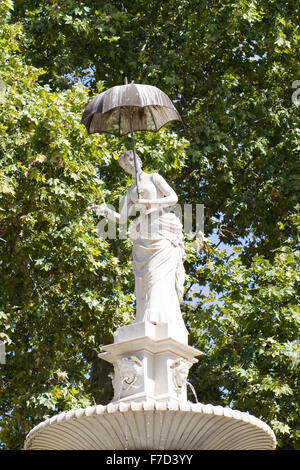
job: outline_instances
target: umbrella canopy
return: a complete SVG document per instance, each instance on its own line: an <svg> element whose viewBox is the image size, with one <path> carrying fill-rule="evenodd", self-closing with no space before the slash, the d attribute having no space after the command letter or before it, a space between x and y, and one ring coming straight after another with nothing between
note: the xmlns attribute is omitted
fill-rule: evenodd
<svg viewBox="0 0 300 470"><path fill-rule="evenodd" d="M111 133L119 137L133 131L149 131L156 132L169 121L181 120L179 114L168 96L159 89L153 86L132 83L113 87L98 95L87 105L84 111L81 122L85 125L89 134L96 133Z"/></svg>

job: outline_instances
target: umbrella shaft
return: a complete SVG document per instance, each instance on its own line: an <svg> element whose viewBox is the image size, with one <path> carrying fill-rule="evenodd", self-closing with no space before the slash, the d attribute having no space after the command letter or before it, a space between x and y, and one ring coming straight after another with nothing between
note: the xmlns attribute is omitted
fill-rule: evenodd
<svg viewBox="0 0 300 470"><path fill-rule="evenodd" d="M137 159L135 147L134 133L133 126L133 122L132 113L130 113L130 117L131 135L132 147L133 151L134 161L135 170L136 178L136 182L138 197L140 200L140 193L139 182L139 178L137 166Z"/></svg>

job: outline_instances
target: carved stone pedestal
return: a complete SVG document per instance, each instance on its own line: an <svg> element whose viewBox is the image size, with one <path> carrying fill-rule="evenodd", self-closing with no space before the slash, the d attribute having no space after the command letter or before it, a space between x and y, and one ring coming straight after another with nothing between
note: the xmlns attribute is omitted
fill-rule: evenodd
<svg viewBox="0 0 300 470"><path fill-rule="evenodd" d="M186 395L186 381L190 367L198 360L194 358L202 353L188 345L186 332L178 329L172 330L172 326L168 324L154 325L147 322L134 324L120 328L117 332L114 343L104 347L99 357L114 365L113 383L115 394L112 402L105 406L99 405L81 409L76 409L54 416L39 424L29 432L25 442L25 449L70 450L256 450L270 450L276 448L276 440L273 432L266 423L246 413L222 407L188 402Z"/></svg>
<svg viewBox="0 0 300 470"><path fill-rule="evenodd" d="M117 332L114 343L103 347L104 353L98 354L100 358L112 363L114 367L114 373L112 377L114 392L113 402L124 401L144 401L148 399L157 401L176 400L181 402L187 400L186 381L190 367L198 360L194 358L202 353L198 350L187 345L187 336L185 331L177 330L173 331L169 324L154 325L148 322L143 323L136 323L120 328Z"/></svg>

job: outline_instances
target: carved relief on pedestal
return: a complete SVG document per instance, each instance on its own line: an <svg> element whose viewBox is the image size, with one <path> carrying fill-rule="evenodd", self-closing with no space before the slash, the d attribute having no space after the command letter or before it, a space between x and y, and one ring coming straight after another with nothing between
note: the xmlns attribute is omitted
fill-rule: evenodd
<svg viewBox="0 0 300 470"><path fill-rule="evenodd" d="M119 372L120 382L119 387L116 386L116 381L115 374L111 376L115 392L116 399L120 399L121 395L125 395L133 389L136 391L142 387L143 383L143 363L135 356L127 356L129 357L124 357L118 360L116 366ZM120 388L117 391L116 388Z"/></svg>
<svg viewBox="0 0 300 470"><path fill-rule="evenodd" d="M188 375L189 374L189 370L193 363L187 360L182 358L177 358L179 359L174 360L170 367L172 370L172 375L173 381L177 395L180 395L182 391L184 384L186 384Z"/></svg>

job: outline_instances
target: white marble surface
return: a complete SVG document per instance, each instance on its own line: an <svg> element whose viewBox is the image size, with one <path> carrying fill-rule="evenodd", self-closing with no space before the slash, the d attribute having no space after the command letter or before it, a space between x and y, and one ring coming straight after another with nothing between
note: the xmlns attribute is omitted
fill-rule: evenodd
<svg viewBox="0 0 300 470"><path fill-rule="evenodd" d="M39 424L28 434L25 444L25 450L140 450L144 449L157 450L273 450L276 446L276 440L273 431L266 423L246 413L219 406L205 405L200 403L194 404L188 402L166 401L158 402L153 400L144 402L122 402L105 406L99 405L82 409L74 410L57 415Z"/></svg>
<svg viewBox="0 0 300 470"><path fill-rule="evenodd" d="M129 325L124 326L119 328L116 332L114 338L114 343L120 342L132 339L143 337L148 337L157 340L164 338L172 338L183 344L188 344L188 332L185 330L179 329L171 323L162 323L158 325L154 325L147 321L142 322L135 322Z"/></svg>
<svg viewBox="0 0 300 470"><path fill-rule="evenodd" d="M185 252L183 241L182 225L175 213L164 210L175 205L178 200L176 193L162 176L157 173L147 173L142 170L142 162L138 156L137 161L137 168L135 169L132 150L123 154L119 160L120 166L135 179L135 183L127 190L120 213L115 212L104 205L90 207L100 216L104 216L118 223L125 223L134 209L139 210L140 214L132 223L130 229L130 236L133 246L132 252L135 281L136 311L136 323L147 321L156 324L167 323L186 334L187 332L182 316L180 306L183 297L185 276L184 262ZM137 192L137 179L139 183L140 197Z"/></svg>
<svg viewBox="0 0 300 470"><path fill-rule="evenodd" d="M114 372L112 379L114 390L113 402L133 400L139 401L152 400L166 400L171 399L182 401L187 401L186 380L190 367L197 362L196 357L202 353L187 344L187 337L182 331L177 329L173 330L169 324L154 325L149 322L140 322L119 328L114 339L114 343L102 347L104 352L98 354L100 358L113 364Z"/></svg>

